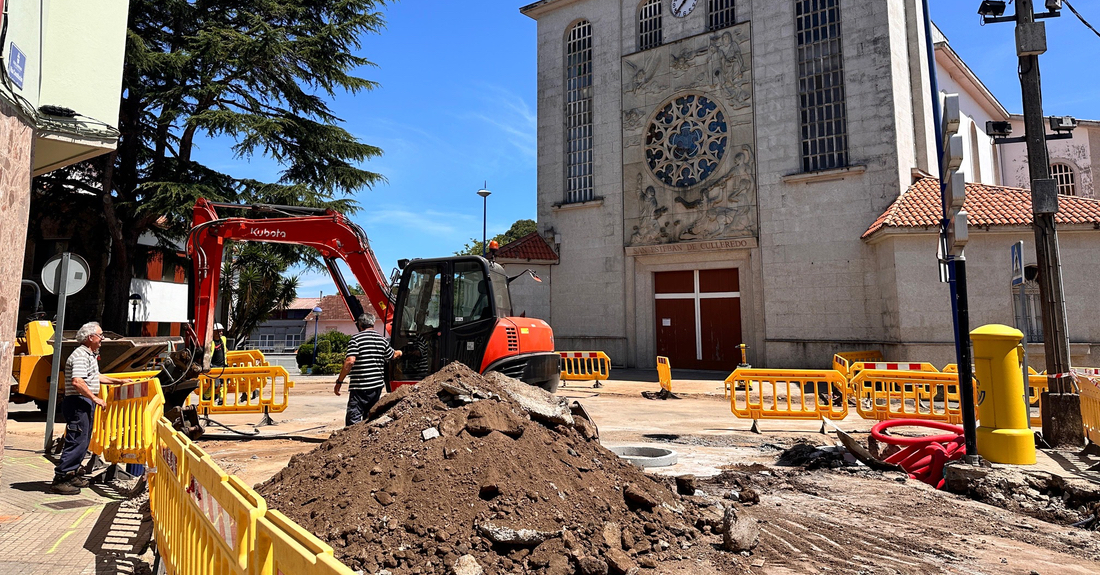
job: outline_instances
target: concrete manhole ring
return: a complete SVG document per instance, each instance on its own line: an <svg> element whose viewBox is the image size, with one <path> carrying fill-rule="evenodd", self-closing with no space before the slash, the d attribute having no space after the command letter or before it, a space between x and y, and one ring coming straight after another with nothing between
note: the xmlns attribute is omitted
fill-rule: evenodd
<svg viewBox="0 0 1100 575"><path fill-rule="evenodd" d="M610 447L609 449L621 458L643 468L650 467L659 467L670 466L676 464L678 459L678 454L673 450L665 448L653 447L629 446Z"/></svg>

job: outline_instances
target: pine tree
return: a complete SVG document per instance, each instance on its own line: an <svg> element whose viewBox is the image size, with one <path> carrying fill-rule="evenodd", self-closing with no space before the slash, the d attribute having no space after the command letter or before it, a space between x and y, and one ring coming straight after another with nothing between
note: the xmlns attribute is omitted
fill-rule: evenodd
<svg viewBox="0 0 1100 575"><path fill-rule="evenodd" d="M270 203L332 208L353 214L358 204L348 196L385 180L382 175L360 168L361 163L381 154L381 149L360 142L342 127L327 103L339 93L358 93L375 88L375 83L351 74L373 63L357 54L363 34L379 33L385 25L379 9L385 0L131 0L118 125L121 135L115 153L36 179L36 196L48 201L78 194L96 196L103 212L90 218L89 226L104 228L111 253L106 265L101 322L110 330L125 327L130 281L133 276L139 236L151 232L167 244L185 240L195 200L200 197L236 203ZM204 137L233 137L235 155L245 160L260 154L278 160L282 171L270 183L236 178L192 160L195 144ZM288 265L312 261L313 255L293 249L283 262Z"/></svg>

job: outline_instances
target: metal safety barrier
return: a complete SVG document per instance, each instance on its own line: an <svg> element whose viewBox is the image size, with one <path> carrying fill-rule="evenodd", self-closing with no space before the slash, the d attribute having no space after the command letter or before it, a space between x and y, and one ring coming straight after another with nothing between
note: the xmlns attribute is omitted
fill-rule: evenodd
<svg viewBox="0 0 1100 575"><path fill-rule="evenodd" d="M220 413L278 413L285 410L289 402L290 389L295 385L284 367L277 366L268 366L211 368L210 372L200 375L197 396L189 396L189 401L197 397L197 409L202 414Z"/></svg>
<svg viewBox="0 0 1100 575"><path fill-rule="evenodd" d="M863 370L849 382L853 389L857 413L863 418L882 421L896 419L917 419L957 424L962 422L961 405L957 373L879 370Z"/></svg>
<svg viewBox="0 0 1100 575"><path fill-rule="evenodd" d="M244 350L232 350L226 352L226 362L228 367L244 367L265 366L269 365L264 355L260 350L252 349Z"/></svg>
<svg viewBox="0 0 1100 575"><path fill-rule="evenodd" d="M833 356L832 365L833 370L840 372L846 379L850 379L853 375L850 371L851 365L856 362L868 362L883 361L884 358L881 352L873 350L867 350L865 351L856 351L842 352L838 353Z"/></svg>
<svg viewBox="0 0 1100 575"><path fill-rule="evenodd" d="M668 358L663 356L657 356L657 369L661 388L668 393L672 393L672 385L670 364Z"/></svg>
<svg viewBox="0 0 1100 575"><path fill-rule="evenodd" d="M737 417L756 420L767 419L818 420L825 419L840 420L848 415L847 390L847 381L841 373L835 370L778 370L747 368L738 368L726 380L735 391L731 392L731 410Z"/></svg>
<svg viewBox="0 0 1100 575"><path fill-rule="evenodd" d="M108 463L149 465L152 460L151 448L155 434L154 424L163 411L164 400L158 380L146 378L123 384L112 385L101 384L98 396L106 401L106 408L95 410L92 435L89 445L90 451Z"/></svg>
<svg viewBox="0 0 1100 575"><path fill-rule="evenodd" d="M590 351L570 352L560 351L561 363L560 380L565 381L593 381L597 382L609 379L610 367L610 358L602 351Z"/></svg>

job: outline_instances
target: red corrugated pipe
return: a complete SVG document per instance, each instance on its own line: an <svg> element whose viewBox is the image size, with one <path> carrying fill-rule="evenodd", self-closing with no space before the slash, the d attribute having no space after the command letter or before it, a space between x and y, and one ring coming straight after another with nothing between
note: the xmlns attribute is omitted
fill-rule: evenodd
<svg viewBox="0 0 1100 575"><path fill-rule="evenodd" d="M910 478L919 480L941 490L944 484L944 467L947 462L961 459L966 453L965 446L964 431L961 427L941 422L913 419L881 421L872 427L871 434L876 441L903 448L886 458L885 462L899 465L908 473ZM884 433L889 427L921 427L950 432L942 435L915 437L905 437L895 436Z"/></svg>

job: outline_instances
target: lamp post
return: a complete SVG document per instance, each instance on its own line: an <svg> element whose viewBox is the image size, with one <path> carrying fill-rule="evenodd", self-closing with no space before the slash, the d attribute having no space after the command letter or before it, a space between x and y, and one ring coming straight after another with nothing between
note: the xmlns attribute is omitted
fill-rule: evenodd
<svg viewBox="0 0 1100 575"><path fill-rule="evenodd" d="M136 337L140 335L140 332L134 333L138 331L137 326L137 309L140 303L143 299L141 295L137 294L131 294L129 298L132 307L131 320L131 335Z"/></svg>
<svg viewBox="0 0 1100 575"><path fill-rule="evenodd" d="M487 206L487 197L492 193L486 189L487 185L487 181L486 181L483 188L476 193L483 198L483 257L487 252L486 238Z"/></svg>
<svg viewBox="0 0 1100 575"><path fill-rule="evenodd" d="M315 334L313 350L313 359L311 364L311 368L316 366L317 350L318 346L319 348L318 331L319 317L322 312L322 308L319 306L315 306L313 310L315 322Z"/></svg>

